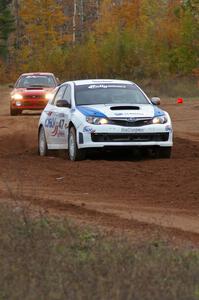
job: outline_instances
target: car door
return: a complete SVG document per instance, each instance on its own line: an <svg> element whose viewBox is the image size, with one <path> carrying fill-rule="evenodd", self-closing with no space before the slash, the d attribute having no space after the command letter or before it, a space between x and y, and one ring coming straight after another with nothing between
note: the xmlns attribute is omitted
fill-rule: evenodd
<svg viewBox="0 0 199 300"><path fill-rule="evenodd" d="M66 89L66 85L62 85L57 91L54 97L54 98L50 104L49 103L46 110L47 116L47 117L45 121L45 131L48 143L50 149L62 149L65 142L65 138L64 138L62 133L64 125L64 118L65 117L61 118L63 108L55 106L58 100L63 100L63 96Z"/></svg>
<svg viewBox="0 0 199 300"><path fill-rule="evenodd" d="M65 87L64 94L63 94L61 99L59 98L61 97L56 97L54 104L55 104L56 110L56 115L57 125L55 129L56 132L55 132L58 139L59 147L59 149L63 148L67 148L68 138L68 128L70 120L71 110L71 88L69 84L68 83ZM62 107L58 106L58 101L61 100L66 101L64 102L67 103L67 107Z"/></svg>

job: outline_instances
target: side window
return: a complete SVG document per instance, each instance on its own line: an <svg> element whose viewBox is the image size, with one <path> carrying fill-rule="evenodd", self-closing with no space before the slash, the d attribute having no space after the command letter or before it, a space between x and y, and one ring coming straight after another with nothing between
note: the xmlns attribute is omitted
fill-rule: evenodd
<svg viewBox="0 0 199 300"><path fill-rule="evenodd" d="M65 100L69 103L71 103L71 89L70 85L67 85L66 89L64 93L63 100Z"/></svg>
<svg viewBox="0 0 199 300"><path fill-rule="evenodd" d="M63 100L63 95L66 88L65 84L64 86L61 86L57 92L52 102L53 105L57 105L56 104L58 100Z"/></svg>

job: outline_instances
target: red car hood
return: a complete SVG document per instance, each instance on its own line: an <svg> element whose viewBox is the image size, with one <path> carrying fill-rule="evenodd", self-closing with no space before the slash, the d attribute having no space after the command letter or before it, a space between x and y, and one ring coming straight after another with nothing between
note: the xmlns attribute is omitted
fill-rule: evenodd
<svg viewBox="0 0 199 300"><path fill-rule="evenodd" d="M11 93L11 95L18 93L22 94L23 95L28 95L32 94L36 95L39 94L43 94L43 93L45 94L51 92L53 92L55 88L38 87L31 87L29 88L14 88L14 89Z"/></svg>

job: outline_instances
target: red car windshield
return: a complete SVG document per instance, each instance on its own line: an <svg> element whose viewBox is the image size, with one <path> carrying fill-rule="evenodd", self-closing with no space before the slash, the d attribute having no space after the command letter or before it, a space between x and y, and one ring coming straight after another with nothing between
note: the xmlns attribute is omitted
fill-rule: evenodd
<svg viewBox="0 0 199 300"><path fill-rule="evenodd" d="M53 76L49 75L28 75L24 76L21 76L17 82L15 87L18 88L22 88L39 87L53 87L57 86L57 85Z"/></svg>

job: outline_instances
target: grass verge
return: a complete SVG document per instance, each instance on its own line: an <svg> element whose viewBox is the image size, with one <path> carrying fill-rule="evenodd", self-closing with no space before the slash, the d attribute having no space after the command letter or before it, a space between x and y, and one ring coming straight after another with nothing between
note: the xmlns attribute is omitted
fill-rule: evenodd
<svg viewBox="0 0 199 300"><path fill-rule="evenodd" d="M55 299L99 299L108 300L112 299L167 300L186 300L199 299L199 252L195 250L190 251L173 249L161 241L153 241L138 245L124 239L109 237L90 230L77 227L66 220L56 220L43 216L36 219L31 218L24 210L12 210L6 206L0 207L0 300L9 299L23 299L27 300L44 299L48 300Z"/></svg>
<svg viewBox="0 0 199 300"><path fill-rule="evenodd" d="M189 97L187 98L199 97L199 80L195 77L189 77L175 78L170 77L172 78L167 78L163 80L142 80L138 82L140 85L148 95L150 97L164 95L162 96L173 97Z"/></svg>

